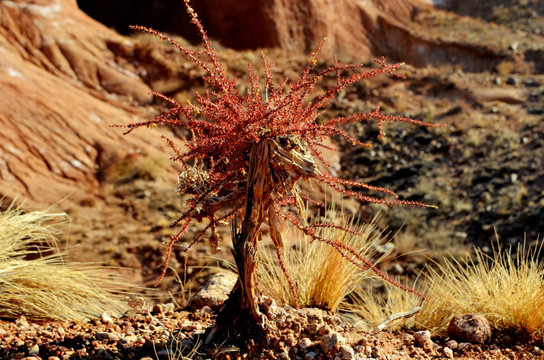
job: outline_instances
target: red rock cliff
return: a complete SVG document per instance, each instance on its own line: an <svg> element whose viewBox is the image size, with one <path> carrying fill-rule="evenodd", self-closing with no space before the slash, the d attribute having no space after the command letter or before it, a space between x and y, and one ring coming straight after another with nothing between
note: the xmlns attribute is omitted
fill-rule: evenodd
<svg viewBox="0 0 544 360"><path fill-rule="evenodd" d="M127 42L123 38L87 16L76 5L75 0L44 0L30 1L0 1L0 196L14 197L19 196L30 204L49 205L69 195L75 200L93 192L97 184L96 174L107 157L117 153L150 152L162 143L157 133L149 132L142 136L122 137L120 129L111 129L109 125L148 118L149 114L139 108L151 99L150 90L129 67L121 67L108 49L107 42Z"/></svg>
<svg viewBox="0 0 544 360"><path fill-rule="evenodd" d="M359 60L369 60L376 55L384 55L390 57L397 57L404 46L414 13L417 9L429 6L429 1L422 0L226 0L192 0L191 3L199 15L211 37L215 38L228 47L236 49L252 49L266 47L279 47L292 52L306 53L313 50L325 36L329 39L325 52L331 55L335 53ZM120 0L113 2L102 0L79 0L80 6L98 19L122 32L126 32L129 25L134 23L180 34L185 37L197 40L195 32L185 15L183 1L175 0L148 1L138 0Z"/></svg>

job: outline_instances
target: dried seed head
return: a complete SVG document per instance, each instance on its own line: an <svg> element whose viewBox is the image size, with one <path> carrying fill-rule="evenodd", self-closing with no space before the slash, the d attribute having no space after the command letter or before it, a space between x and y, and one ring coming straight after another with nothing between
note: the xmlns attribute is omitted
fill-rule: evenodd
<svg viewBox="0 0 544 360"><path fill-rule="evenodd" d="M201 167L197 166L198 167L189 167L178 176L178 181L177 192L181 197L188 194L195 195L201 195L209 191L210 184L209 183L209 176L208 172Z"/></svg>

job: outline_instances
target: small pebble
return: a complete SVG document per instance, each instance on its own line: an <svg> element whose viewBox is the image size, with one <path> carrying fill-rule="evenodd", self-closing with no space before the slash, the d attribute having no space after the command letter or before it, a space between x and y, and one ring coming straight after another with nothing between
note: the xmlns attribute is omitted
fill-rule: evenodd
<svg viewBox="0 0 544 360"><path fill-rule="evenodd" d="M135 335L127 335L120 339L120 342L125 344L129 344L134 342L139 338Z"/></svg>
<svg viewBox="0 0 544 360"><path fill-rule="evenodd" d="M371 352L371 356L375 358L381 358L382 354L381 350L378 348L373 348Z"/></svg>
<svg viewBox="0 0 544 360"><path fill-rule="evenodd" d="M60 325L57 329L57 333L62 337L64 337L66 333L65 329L61 326Z"/></svg>
<svg viewBox="0 0 544 360"><path fill-rule="evenodd" d="M165 303L167 304L162 304L163 311L166 315L173 314L175 309L175 304L171 303Z"/></svg>
<svg viewBox="0 0 544 360"><path fill-rule="evenodd" d="M396 275L400 275L404 273L404 267L403 269L402 265L397 263L392 267L390 271L394 274Z"/></svg>
<svg viewBox="0 0 544 360"><path fill-rule="evenodd" d="M283 350L278 356L278 359L283 360L290 360L289 354L287 350Z"/></svg>
<svg viewBox="0 0 544 360"><path fill-rule="evenodd" d="M449 347L451 349L457 349L458 345L458 342L452 339L450 340L445 343L445 347Z"/></svg>
<svg viewBox="0 0 544 360"><path fill-rule="evenodd" d="M423 349L424 351L428 353L435 354L437 345L433 343L431 339L431 335L430 331L426 330L424 331L419 331L414 334L414 338L416 345Z"/></svg>
<svg viewBox="0 0 544 360"><path fill-rule="evenodd" d="M444 347L443 350L444 354L448 359L453 360L454 358L453 354L453 350L448 347Z"/></svg>
<svg viewBox="0 0 544 360"><path fill-rule="evenodd" d="M344 339L340 334L336 332L333 332L329 334L324 336L323 336L320 342L321 347L324 352L327 353L333 349L334 348L340 345L344 340Z"/></svg>
<svg viewBox="0 0 544 360"><path fill-rule="evenodd" d="M97 332L95 335L96 339L99 340L103 340L114 341L118 340L118 335L114 333L104 332Z"/></svg>
<svg viewBox="0 0 544 360"><path fill-rule="evenodd" d="M330 327L329 326L325 324L326 325L321 326L318 331L317 333L320 335L326 335L330 333L331 331Z"/></svg>
<svg viewBox="0 0 544 360"><path fill-rule="evenodd" d="M155 304L152 309L152 314L157 316L158 315L163 315L164 313L164 312L163 308L161 304Z"/></svg>
<svg viewBox="0 0 544 360"><path fill-rule="evenodd" d="M340 348L339 354L341 359L344 360L350 360L354 358L354 352L353 348L347 345L341 345Z"/></svg>
<svg viewBox="0 0 544 360"><path fill-rule="evenodd" d="M34 346L29 349L29 353L27 353L31 356L35 356L39 355L40 349L38 345L36 343Z"/></svg>
<svg viewBox="0 0 544 360"><path fill-rule="evenodd" d="M419 331L414 334L414 339L416 344L421 347L425 349L432 347L431 335L430 331L426 330L422 331Z"/></svg>
<svg viewBox="0 0 544 360"><path fill-rule="evenodd" d="M174 354L173 353L171 349L164 349L157 352L157 355L160 359L162 357L167 358L169 359L173 357Z"/></svg>
<svg viewBox="0 0 544 360"><path fill-rule="evenodd" d="M16 324L24 328L29 326L29 323L27 321L25 316L23 315L22 315L16 320Z"/></svg>
<svg viewBox="0 0 544 360"><path fill-rule="evenodd" d="M305 349L311 346L312 345L312 341L308 338L302 338L299 344L300 348Z"/></svg>

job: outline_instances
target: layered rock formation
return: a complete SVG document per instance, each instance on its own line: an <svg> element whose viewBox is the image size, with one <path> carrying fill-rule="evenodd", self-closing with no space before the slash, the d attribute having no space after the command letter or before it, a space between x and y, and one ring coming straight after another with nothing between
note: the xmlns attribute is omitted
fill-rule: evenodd
<svg viewBox="0 0 544 360"><path fill-rule="evenodd" d="M282 48L286 54L306 54L314 50L324 38L328 39L320 58L338 55L341 60L351 62L370 62L376 57L384 56L390 61L402 61L417 67L449 65L471 72L479 72L491 69L511 55L503 51L505 38L499 29L493 39L481 39L481 34L490 32L470 23L459 25L454 31L465 30L463 36L448 36L448 30L436 33L428 27L446 27L453 22L457 23L462 17L450 18L443 17L434 18L432 4L443 2L426 0L263 0L236 1L192 0L191 2L211 37L225 46L234 49ZM78 0L79 6L95 18L123 33L128 33L129 24L137 24L180 35L197 43L198 35L186 15L183 1L175 0L121 0L113 2L102 0ZM532 57L536 67L542 57L537 50L537 54L529 53L525 57ZM492 1L486 1L487 7L492 7Z"/></svg>
<svg viewBox="0 0 544 360"><path fill-rule="evenodd" d="M0 196L14 197L18 194L34 203L49 204L71 194L75 198L83 196L98 186L100 172L111 159L127 153L151 152L163 146L159 131L138 132L133 136L123 138L121 129L110 129L109 125L149 119L151 115L146 106L151 100L149 84L159 91L172 88L163 75L155 79L142 68L132 42L88 16L80 7L108 14L112 22L107 25L123 27L132 22L131 14L137 14L136 23L174 30L193 38L197 35L192 25L185 20L183 2L178 0L144 1L58 0L0 0L0 170ZM493 43L494 39L486 40L490 45L477 45L439 38L427 33L418 18L430 4L425 0L364 0L317 0L227 1L193 0L193 4L211 35L230 48L280 47L289 53L306 53L313 50L324 37L329 38L322 55L338 54L343 60L355 62L366 61L383 54L391 61L402 60L416 66L451 64L470 71L491 69L505 59L520 72L531 66L538 68L543 52L515 40L510 50ZM190 77L165 76L175 80L175 89L192 87L179 82L192 83L198 75ZM433 20L439 23L450 24L450 18ZM149 61L161 62L163 58L161 53ZM479 32L470 27L468 37ZM528 59L535 64L524 66L523 61ZM160 88L154 80L167 84Z"/></svg>
<svg viewBox="0 0 544 360"><path fill-rule="evenodd" d="M128 61L115 55L111 49L120 48L125 52L132 47L130 41L96 21L80 10L75 0L13 0L0 2L0 127L0 196L11 198L19 196L30 204L48 205L68 196L76 200L92 193L99 185L98 177L103 168L114 159L129 153L152 152L163 145L159 132L144 132L124 138L120 129L111 129L109 125L143 120L151 116L144 106L151 101L150 89L140 77L139 69ZM313 48L326 35L330 40L325 52L369 57L378 48L383 47L378 34L388 27L407 28L412 10L425 2L417 0L408 3L396 0L387 3L315 0L290 3L285 0L247 2L225 1L218 4L203 0L194 4L204 19L212 36L222 34L225 45L239 48L269 46L304 52ZM177 2L177 9L183 14L182 2ZM182 22L186 28L192 25Z"/></svg>
<svg viewBox="0 0 544 360"><path fill-rule="evenodd" d="M139 136L123 137L121 129L111 129L109 125L147 119L151 115L140 106L151 101L149 89L130 65L118 63L107 45L121 42L130 47L125 39L80 11L74 0L45 0L29 1L0 1L0 152L0 196L11 198L18 196L29 204L49 205L67 196L78 199L93 191L98 184L96 175L112 158L129 153L152 152L163 143L156 132L146 132L145 138Z"/></svg>
<svg viewBox="0 0 544 360"><path fill-rule="evenodd" d="M323 52L329 55L337 54L344 57L351 57L357 60L369 60L376 54L396 57L406 44L413 16L417 9L429 6L429 2L425 0L390 0L386 1L372 0L361 1L349 0L279 0L235 1L194 0L190 2L202 20L211 37L218 39L225 46L236 49L252 49L266 47L278 47L291 51L307 53L315 49L325 36L329 41ZM134 23L153 27L163 31L175 32L187 38L197 40L195 32L185 15L184 2L177 0L147 1L136 1L122 0L114 2L99 0L78 0L79 5L92 16L119 31L126 32L129 25Z"/></svg>

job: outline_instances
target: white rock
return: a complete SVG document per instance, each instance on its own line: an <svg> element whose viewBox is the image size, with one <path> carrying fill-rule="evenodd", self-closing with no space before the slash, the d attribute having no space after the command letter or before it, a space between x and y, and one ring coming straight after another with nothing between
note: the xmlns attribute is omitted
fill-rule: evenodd
<svg viewBox="0 0 544 360"><path fill-rule="evenodd" d="M349 360L354 359L354 352L353 348L347 345L343 345L341 346L340 347L340 356L342 360Z"/></svg>
<svg viewBox="0 0 544 360"><path fill-rule="evenodd" d="M426 330L422 331L419 331L414 334L414 339L416 344L420 347L427 351L429 351L433 350L433 344L431 339L431 335L430 331Z"/></svg>
<svg viewBox="0 0 544 360"><path fill-rule="evenodd" d="M308 338L302 338L300 341L300 345L299 343L300 348L305 349L311 346L312 345L312 341Z"/></svg>
<svg viewBox="0 0 544 360"><path fill-rule="evenodd" d="M213 309L217 309L228 297L229 292L230 293L236 282L237 278L235 274L221 273L212 277L209 281L191 300L191 307L199 309L205 306L208 306Z"/></svg>
<svg viewBox="0 0 544 360"><path fill-rule="evenodd" d="M344 340L344 339L340 334L336 332L333 332L329 334L324 336L323 336L320 342L321 347L324 352L327 353L333 349L334 348L340 345Z"/></svg>
<svg viewBox="0 0 544 360"><path fill-rule="evenodd" d="M444 347L443 350L444 354L448 359L453 360L454 358L453 354L453 350L448 347Z"/></svg>

